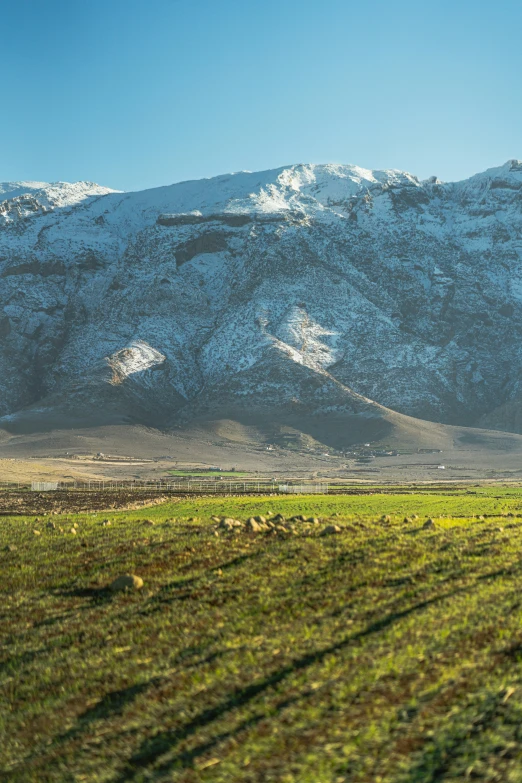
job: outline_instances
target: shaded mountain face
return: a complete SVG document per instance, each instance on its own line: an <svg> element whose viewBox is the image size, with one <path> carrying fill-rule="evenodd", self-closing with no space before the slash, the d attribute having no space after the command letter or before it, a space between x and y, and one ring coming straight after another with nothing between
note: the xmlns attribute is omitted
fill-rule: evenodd
<svg viewBox="0 0 522 783"><path fill-rule="evenodd" d="M407 173L331 165L299 165L261 173L241 173L134 193L120 193L89 183L8 183L0 186L0 411L2 427L28 407L34 415L60 411L129 419L167 427L226 410L261 415L283 410L305 416L352 414L379 416L384 406L411 416L447 423L470 425L500 420L494 410L518 407L522 362L522 162L512 161L459 183L421 182ZM503 415L501 421L518 421L520 417Z"/></svg>

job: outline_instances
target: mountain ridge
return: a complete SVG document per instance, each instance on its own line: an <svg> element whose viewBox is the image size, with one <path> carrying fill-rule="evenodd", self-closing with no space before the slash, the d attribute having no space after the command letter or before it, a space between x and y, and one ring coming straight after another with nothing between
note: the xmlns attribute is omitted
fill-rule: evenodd
<svg viewBox="0 0 522 783"><path fill-rule="evenodd" d="M485 180L498 178L500 174L522 172L522 160L513 158L500 165L492 167L459 180L441 180L435 175L422 179L409 171L398 169L370 169L353 164L331 163L295 163L258 171L240 170L214 176L184 180L137 190L126 191L112 188L95 182L82 180L71 182L60 180L50 182L26 180L0 182L0 196L3 200L36 191L46 191L63 189L65 193L83 192L86 198L93 194L117 194L130 195L168 189L182 186L226 181L231 178L244 176L251 177L262 177L268 175L278 176L283 173L287 174L298 169L310 171L323 170L333 173L343 172L345 178L351 173L354 177L379 185L384 177L396 177L396 184L409 182L421 185L433 184L449 186L467 183L477 183Z"/></svg>
<svg viewBox="0 0 522 783"><path fill-rule="evenodd" d="M279 409L299 410L309 417L351 415L363 397L377 418L388 409L415 418L467 426L495 421L496 408L518 406L522 353L518 346L522 328L522 163L516 159L457 183L442 183L434 177L422 181L405 172L331 164L299 164L261 172L243 172L130 193L117 192L92 183L6 183L0 187L0 427L11 428L17 420L60 413L88 418L102 406L109 417L169 427L232 410L256 411L265 418Z"/></svg>

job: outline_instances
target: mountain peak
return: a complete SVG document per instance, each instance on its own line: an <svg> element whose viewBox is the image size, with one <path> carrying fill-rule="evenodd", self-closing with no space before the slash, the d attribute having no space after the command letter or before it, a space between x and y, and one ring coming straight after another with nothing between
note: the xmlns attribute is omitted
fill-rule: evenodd
<svg viewBox="0 0 522 783"><path fill-rule="evenodd" d="M515 159L510 159L500 166L490 168L456 184L464 184L468 183L472 185L499 180L509 180L513 182L522 184L522 161Z"/></svg>
<svg viewBox="0 0 522 783"><path fill-rule="evenodd" d="M254 173L242 172L123 195L91 183L5 183L0 188L0 412L11 415L25 406L45 404L48 399L92 410L117 410L146 423L152 416L163 422L234 408L275 410L281 404L289 415L353 411L354 393L402 413L452 423L470 423L517 396L522 374L522 250L521 164L514 160L461 183L420 182L414 175L393 169L373 170L354 165L302 163Z"/></svg>
<svg viewBox="0 0 522 783"><path fill-rule="evenodd" d="M39 214L43 214L57 208L72 207L93 198L117 192L92 182L81 181L73 183L63 182L48 183L34 181L0 182L0 221L8 223Z"/></svg>

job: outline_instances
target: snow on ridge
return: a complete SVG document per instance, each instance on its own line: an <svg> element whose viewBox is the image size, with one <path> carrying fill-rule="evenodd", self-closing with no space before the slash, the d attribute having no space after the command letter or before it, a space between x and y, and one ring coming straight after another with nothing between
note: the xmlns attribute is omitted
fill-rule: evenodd
<svg viewBox="0 0 522 783"><path fill-rule="evenodd" d="M35 216L45 214L59 208L73 207L84 202L117 192L91 182L83 182L69 183L63 182L49 183L20 181L0 183L0 222L6 225Z"/></svg>
<svg viewBox="0 0 522 783"><path fill-rule="evenodd" d="M336 345L340 334L337 330L323 326L312 318L308 314L302 307L294 305L284 317L273 339L287 351L291 359L297 363L307 366L313 369L325 369L336 362L340 357Z"/></svg>
<svg viewBox="0 0 522 783"><path fill-rule="evenodd" d="M246 214L282 214L302 209L304 202L308 211L322 211L333 204L341 203L365 193L372 188L410 185L419 186L419 180L412 175L396 170L369 170L354 165L334 164L297 164L276 169L250 174L244 172L213 180L198 181L206 184L207 212L222 210L227 213ZM181 188L181 184L170 186L174 189Z"/></svg>
<svg viewBox="0 0 522 783"><path fill-rule="evenodd" d="M42 190L49 186L49 183L32 181L17 181L13 182L0 182L0 196L3 200L9 198L14 198L31 192L37 190Z"/></svg>
<svg viewBox="0 0 522 783"><path fill-rule="evenodd" d="M204 215L220 207L234 207L238 202L256 198L267 202L266 194L277 192L298 195L328 197L341 195L348 198L374 186L418 186L436 179L429 178L421 183L415 175L399 169L368 169L354 164L323 163L299 163L256 172L244 170L212 177L183 181L164 186L124 193L126 197L144 209L162 204L167 212L169 206L177 208L169 211L188 212L201 208ZM46 198L50 202L44 206L65 206L76 203L90 196L113 194L123 194L117 190L86 181L72 183L64 182L15 181L0 183L0 201L28 194L34 195L42 204ZM522 179L522 160L511 159L501 166L491 168L460 181L436 184L460 185L508 175Z"/></svg>
<svg viewBox="0 0 522 783"><path fill-rule="evenodd" d="M110 193L117 193L118 191L90 182L81 181L74 183L64 183L66 182L51 183L44 189L51 206L57 207L70 206L78 203L89 197L106 195Z"/></svg>
<svg viewBox="0 0 522 783"><path fill-rule="evenodd" d="M105 360L113 372L112 383L120 383L129 376L149 369L155 366L159 366L165 362L166 356L161 353L144 341L140 340L136 340L113 354L105 358Z"/></svg>
<svg viewBox="0 0 522 783"><path fill-rule="evenodd" d="M460 186L472 186L481 185L496 180L505 180L522 183L522 161L517 159L511 159L502 165L497 167L493 167L453 184Z"/></svg>
<svg viewBox="0 0 522 783"><path fill-rule="evenodd" d="M333 183L338 183L342 188L345 195L355 195L362 189L375 185L386 185L418 184L417 178L406 172L392 169L388 170L374 170L366 169L356 165L338 164L301 164L286 169L279 175L278 180L282 184L295 190L306 190L310 188L314 190L327 188Z"/></svg>
<svg viewBox="0 0 522 783"><path fill-rule="evenodd" d="M221 213L254 215L259 214L283 215L294 210L318 213L340 206L341 210L348 201L382 188L421 187L434 183L449 187L479 187L493 179L507 179L522 183L522 162L512 160L502 165L457 183L438 183L433 177L421 183L415 175L396 169L369 169L355 165L331 163L321 164L295 164L258 172L242 171L199 180L190 180L156 188L125 193L90 182L65 183L17 182L0 183L0 202L28 196L34 197L43 211L60 207L74 206L90 198L100 196L114 196L103 206L112 214L107 218L110 224L116 220L136 229L153 223L160 213L171 214L198 213L204 216Z"/></svg>
<svg viewBox="0 0 522 783"><path fill-rule="evenodd" d="M0 182L0 201L16 199L25 196L33 196L43 206L48 208L68 206L76 204L89 197L119 192L92 182L82 181L73 183L63 182L48 183L34 181Z"/></svg>
<svg viewBox="0 0 522 783"><path fill-rule="evenodd" d="M127 193L124 198L118 200L118 209L135 215L139 212L144 215L153 213L178 214L198 212L205 216L222 212L236 214L271 213L275 214L288 212L296 208L302 199L318 209L328 206L330 201L345 200L364 193L373 187L410 185L418 187L419 181L415 176L398 170L368 170L357 165L330 164L295 164L258 172L242 171L204 179L189 180L161 187Z"/></svg>

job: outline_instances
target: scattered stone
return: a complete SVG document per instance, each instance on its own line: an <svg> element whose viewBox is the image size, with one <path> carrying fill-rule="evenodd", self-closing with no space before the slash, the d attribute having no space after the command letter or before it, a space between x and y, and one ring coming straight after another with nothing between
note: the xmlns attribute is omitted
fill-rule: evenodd
<svg viewBox="0 0 522 783"><path fill-rule="evenodd" d="M289 521L303 522L305 521L305 517L302 515L296 515L292 517L291 517Z"/></svg>
<svg viewBox="0 0 522 783"><path fill-rule="evenodd" d="M479 521L485 521L485 517L483 515L479 515L478 518Z"/></svg>
<svg viewBox="0 0 522 783"><path fill-rule="evenodd" d="M76 529L73 526L70 530L70 533L74 535L78 534L77 533Z"/></svg>
<svg viewBox="0 0 522 783"><path fill-rule="evenodd" d="M433 519L432 518L428 518L423 525L424 530L425 529L428 529L435 528L435 523Z"/></svg>
<svg viewBox="0 0 522 783"><path fill-rule="evenodd" d="M243 523L241 521L230 518L225 518L219 523L219 528L227 531L231 531L238 528L242 527Z"/></svg>
<svg viewBox="0 0 522 783"><path fill-rule="evenodd" d="M406 517L403 519L403 523L406 524L410 524L412 522L412 518L408 517Z"/></svg>
<svg viewBox="0 0 522 783"><path fill-rule="evenodd" d="M253 518L257 523L262 524L266 524L266 519L264 516L258 515Z"/></svg>
<svg viewBox="0 0 522 783"><path fill-rule="evenodd" d="M278 513L278 514L274 516L272 520L269 521L277 523L280 522L285 522L285 518L282 514Z"/></svg>
<svg viewBox="0 0 522 783"><path fill-rule="evenodd" d="M13 552L17 551L17 546L13 544L9 544L5 547L6 551Z"/></svg>
<svg viewBox="0 0 522 783"><path fill-rule="evenodd" d="M49 521L46 526L49 529L56 529L56 525L53 521Z"/></svg>
<svg viewBox="0 0 522 783"><path fill-rule="evenodd" d="M268 520L267 523L267 528L270 530L275 529L276 526L272 520ZM275 521L275 518L274 519Z"/></svg>
<svg viewBox="0 0 522 783"><path fill-rule="evenodd" d="M258 521L252 517L247 520L245 524L246 529L251 532L261 532L265 526L260 525Z"/></svg>
<svg viewBox="0 0 522 783"><path fill-rule="evenodd" d="M143 586L143 581L141 577L131 574L127 574L116 578L110 585L110 590L114 591L135 590L141 589Z"/></svg>
<svg viewBox="0 0 522 783"><path fill-rule="evenodd" d="M321 531L320 535L322 536L336 534L341 533L341 529L338 525L330 524L332 525L328 525Z"/></svg>
<svg viewBox="0 0 522 783"><path fill-rule="evenodd" d="M214 531L213 535L216 537L220 537L218 536L220 535L218 531L216 531L218 530Z"/></svg>
<svg viewBox="0 0 522 783"><path fill-rule="evenodd" d="M413 521L418 520L418 516L419 515L413 514L412 513L411 518Z"/></svg>
<svg viewBox="0 0 522 783"><path fill-rule="evenodd" d="M319 524L320 520L318 518L312 517L310 517L305 520L305 521L312 524L316 525Z"/></svg>
<svg viewBox="0 0 522 783"><path fill-rule="evenodd" d="M41 531L35 529L34 528L33 533L35 536L39 536L41 535Z"/></svg>
<svg viewBox="0 0 522 783"><path fill-rule="evenodd" d="M143 522L143 524L148 526L152 526L155 524L153 520L149 519L145 519Z"/></svg>
<svg viewBox="0 0 522 783"><path fill-rule="evenodd" d="M110 520L104 520L102 523L103 526L110 526L111 524Z"/></svg>
<svg viewBox="0 0 522 783"><path fill-rule="evenodd" d="M221 522L221 518L216 516L211 516L211 521L213 521L217 523Z"/></svg>
<svg viewBox="0 0 522 783"><path fill-rule="evenodd" d="M381 518L381 522L388 523L392 522L391 521L391 517L388 515L382 515Z"/></svg>

